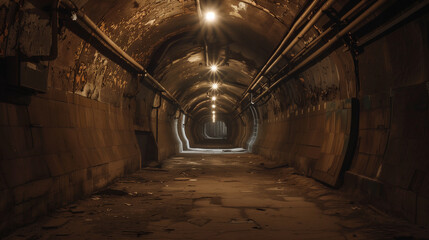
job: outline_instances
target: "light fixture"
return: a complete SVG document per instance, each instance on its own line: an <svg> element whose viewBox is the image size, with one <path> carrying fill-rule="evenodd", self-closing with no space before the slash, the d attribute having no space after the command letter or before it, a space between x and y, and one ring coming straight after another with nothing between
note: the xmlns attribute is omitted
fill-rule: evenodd
<svg viewBox="0 0 429 240"><path fill-rule="evenodd" d="M218 89L219 85L217 83L213 83L212 85L212 89L216 89L214 90Z"/></svg>
<svg viewBox="0 0 429 240"><path fill-rule="evenodd" d="M205 20L208 22L214 22L216 19L216 14L212 11L208 11L210 12L206 12L205 16Z"/></svg>
<svg viewBox="0 0 429 240"><path fill-rule="evenodd" d="M213 114L215 114L215 111L212 111Z"/></svg>
<svg viewBox="0 0 429 240"><path fill-rule="evenodd" d="M217 107L216 106L214 103L212 106L213 109Z"/></svg>
<svg viewBox="0 0 429 240"><path fill-rule="evenodd" d="M218 68L218 66L216 65L211 65L210 70L213 72L217 72Z"/></svg>
<svg viewBox="0 0 429 240"><path fill-rule="evenodd" d="M214 96L210 99L212 99L212 101L216 101L216 97Z"/></svg>

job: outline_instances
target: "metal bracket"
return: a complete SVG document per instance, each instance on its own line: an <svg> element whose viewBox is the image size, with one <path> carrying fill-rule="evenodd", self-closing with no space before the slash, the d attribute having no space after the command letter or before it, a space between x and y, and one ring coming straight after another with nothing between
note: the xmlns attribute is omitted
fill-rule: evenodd
<svg viewBox="0 0 429 240"><path fill-rule="evenodd" d="M343 39L345 44L350 52L352 53L354 57L358 56L362 51L362 50L358 45L356 40L352 34L350 33L349 33L345 35Z"/></svg>

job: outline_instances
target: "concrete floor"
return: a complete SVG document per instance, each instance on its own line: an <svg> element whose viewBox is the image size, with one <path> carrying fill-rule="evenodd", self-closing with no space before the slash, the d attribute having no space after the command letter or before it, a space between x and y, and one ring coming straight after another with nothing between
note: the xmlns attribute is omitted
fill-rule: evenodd
<svg viewBox="0 0 429 240"><path fill-rule="evenodd" d="M162 169L144 169L132 175L119 179L108 188L74 204L58 210L34 224L17 230L5 239L137 239L279 239L425 239L429 234L427 230L387 216L368 206L360 204L348 198L340 191L331 189L309 178L296 174L292 168L278 167L257 156L245 153L225 154L188 154L179 155L166 161Z"/></svg>

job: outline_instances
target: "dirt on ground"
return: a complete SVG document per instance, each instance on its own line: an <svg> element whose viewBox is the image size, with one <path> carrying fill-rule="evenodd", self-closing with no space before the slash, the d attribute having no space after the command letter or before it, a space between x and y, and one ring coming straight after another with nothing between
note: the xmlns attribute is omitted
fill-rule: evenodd
<svg viewBox="0 0 429 240"><path fill-rule="evenodd" d="M19 229L7 237L6 240L17 239L35 240L40 239L137 239L268 239L345 239L349 240L372 239L395 239L399 240L418 239L428 239L429 233L427 229L410 224L403 220L388 216L368 205L362 204L338 190L332 189L312 179L301 175L285 165L277 165L253 154L237 153L233 154L182 154L166 160L161 168L145 168L131 175L118 179L109 187L73 204L58 210L29 226Z"/></svg>

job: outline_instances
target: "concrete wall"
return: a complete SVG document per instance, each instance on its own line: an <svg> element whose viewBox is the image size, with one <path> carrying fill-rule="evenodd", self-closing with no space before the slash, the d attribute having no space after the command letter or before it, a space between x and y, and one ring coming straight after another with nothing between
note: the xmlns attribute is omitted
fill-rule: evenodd
<svg viewBox="0 0 429 240"><path fill-rule="evenodd" d="M41 94L31 97L31 102L28 106L4 103L0 103L0 211L1 221L0 232L6 231L12 227L29 223L33 221L39 216L91 193L105 186L115 178L138 169L140 162L140 154L136 141L130 109L122 109L108 104L95 101L73 94L55 90L51 90L46 94Z"/></svg>
<svg viewBox="0 0 429 240"><path fill-rule="evenodd" d="M365 47L365 51L359 56L359 73L361 77L359 135L357 150L351 168L346 174L347 188L353 192L364 193L376 206L405 217L410 220L419 224L429 225L429 184L429 117L428 96L429 57L428 30L429 18L426 14Z"/></svg>
<svg viewBox="0 0 429 240"><path fill-rule="evenodd" d="M258 109L261 117L259 127L260 134L255 145L255 152L269 158L282 163L288 163L308 175L333 186L339 186L345 180L345 189L387 211L404 217L413 222L424 225L429 225L429 160L429 110L428 106L429 46L428 30L429 18L427 14L401 26L385 36L365 46L354 61L348 51L341 47L295 78L285 83L262 105ZM350 105L350 101L354 101L356 105Z"/></svg>

